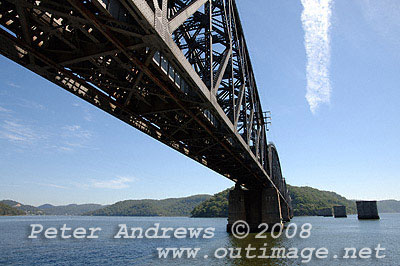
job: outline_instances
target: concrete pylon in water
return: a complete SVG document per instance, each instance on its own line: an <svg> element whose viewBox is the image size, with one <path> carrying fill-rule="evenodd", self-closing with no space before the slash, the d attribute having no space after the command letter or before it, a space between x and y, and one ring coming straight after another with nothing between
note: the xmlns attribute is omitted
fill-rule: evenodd
<svg viewBox="0 0 400 266"><path fill-rule="evenodd" d="M333 207L334 213L334 217L337 218L345 218L347 217L346 210L346 206L335 206Z"/></svg>
<svg viewBox="0 0 400 266"><path fill-rule="evenodd" d="M332 212L332 208L321 208L323 209L319 209L317 213L318 216L331 217L333 216Z"/></svg>
<svg viewBox="0 0 400 266"><path fill-rule="evenodd" d="M375 201L357 201L356 203L357 207L358 219L380 219L378 212L377 206L377 202Z"/></svg>
<svg viewBox="0 0 400 266"><path fill-rule="evenodd" d="M229 193L228 219L227 232L231 232L233 223L240 220L247 222L249 226L250 232L258 232L264 230L265 226L259 227L260 224L268 224L268 230L270 230L277 224L283 227L283 221L290 221L290 209L284 200L282 200L276 188L263 188L259 190L246 190L237 185L233 191L232 189ZM278 230L279 226L274 227Z"/></svg>

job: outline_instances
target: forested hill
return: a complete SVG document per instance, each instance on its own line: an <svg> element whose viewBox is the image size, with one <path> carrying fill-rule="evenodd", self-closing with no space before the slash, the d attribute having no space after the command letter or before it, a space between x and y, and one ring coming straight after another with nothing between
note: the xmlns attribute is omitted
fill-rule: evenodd
<svg viewBox="0 0 400 266"><path fill-rule="evenodd" d="M209 199L203 202L198 205L192 210L191 215L193 217L227 217L228 215L228 197L229 191L234 188L230 188L216 194Z"/></svg>
<svg viewBox="0 0 400 266"><path fill-rule="evenodd" d="M25 212L16 208L10 206L1 202L0 203L0 216L10 216L21 215L25 215Z"/></svg>
<svg viewBox="0 0 400 266"><path fill-rule="evenodd" d="M288 186L290 197L291 195L295 216L317 215L317 210L326 207L332 207L336 205L346 205L348 214L356 213L356 206L354 201L348 200L334 192L324 191L309 187L304 187ZM211 198L203 202L194 208L192 212L192 217L227 217L228 213L228 194L230 189L228 189L216 194Z"/></svg>
<svg viewBox="0 0 400 266"><path fill-rule="evenodd" d="M190 197L180 198L173 198L161 200L131 200L121 201L101 209L94 211L86 213L85 215L101 216L189 216L194 207L211 197L211 195L195 195Z"/></svg>
<svg viewBox="0 0 400 266"><path fill-rule="evenodd" d="M44 213L44 212L36 207L30 205L26 205L12 200L2 200L0 203L2 203L9 206L19 210L23 212L23 214L32 215L43 215Z"/></svg>
<svg viewBox="0 0 400 266"><path fill-rule="evenodd" d="M400 201L392 200L383 200L377 202L379 212L384 213L400 213Z"/></svg>
<svg viewBox="0 0 400 266"><path fill-rule="evenodd" d="M60 206L54 206L50 204L45 204L38 207L38 208L44 211L46 215L81 215L85 213L97 210L106 207L106 206L98 204L72 204Z"/></svg>
<svg viewBox="0 0 400 266"><path fill-rule="evenodd" d="M182 198L173 198L161 200L129 200L118 202L108 206L104 206L97 204L73 204L62 206L54 206L50 204L46 204L36 207L30 205L26 205L10 200L6 200L0 201L0 215L84 215L107 216L182 216L205 217L227 217L228 213L228 195L230 188L214 195L198 195ZM309 187L304 187L288 186L291 197L293 201L294 213L296 216L309 215L317 215L318 209L340 205L345 205L349 214L356 213L355 201L348 200L334 192L324 191ZM400 201L392 200L378 201L378 207L379 213L400 213Z"/></svg>
<svg viewBox="0 0 400 266"><path fill-rule="evenodd" d="M295 216L308 216L317 215L318 210L322 208L328 208L332 207L336 205L342 205L346 206L347 214L356 214L356 205L354 201L349 200L342 196L334 192L320 190L310 187L298 187L289 185L288 187L291 198Z"/></svg>

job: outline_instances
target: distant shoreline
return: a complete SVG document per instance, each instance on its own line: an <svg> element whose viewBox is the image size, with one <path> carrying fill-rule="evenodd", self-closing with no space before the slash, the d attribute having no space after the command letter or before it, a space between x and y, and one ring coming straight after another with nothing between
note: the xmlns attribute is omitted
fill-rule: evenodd
<svg viewBox="0 0 400 266"><path fill-rule="evenodd" d="M44 204L37 207L30 205L26 205L16 201L10 200L4 200L0 201L0 216L19 216L23 215L40 216L101 216L138 217L182 217L205 218L227 218L228 214L228 196L230 189L227 189L214 195L209 195L203 194L179 198L170 198L159 200L150 199L136 200L128 200L120 201L110 205L90 204L73 204L57 206L49 204ZM347 209L347 214L356 214L355 200L349 200L342 196L334 192L320 190L310 187L298 187L288 185L289 193L292 199L293 208L295 216L317 216L320 209L327 208L331 208L336 205L344 205ZM378 209L379 213L400 213L400 201L394 200L383 200L378 202Z"/></svg>

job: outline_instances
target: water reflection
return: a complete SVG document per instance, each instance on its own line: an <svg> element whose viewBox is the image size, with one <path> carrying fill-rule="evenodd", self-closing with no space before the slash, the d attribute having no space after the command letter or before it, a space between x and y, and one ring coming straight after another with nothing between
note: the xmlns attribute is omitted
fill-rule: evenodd
<svg viewBox="0 0 400 266"><path fill-rule="evenodd" d="M236 250L232 253L235 255L239 254L237 249L241 249L241 258L231 259L227 259L229 265L235 265L240 266L244 265L248 266L252 265L275 266L280 266L291 265L286 261L281 259L277 259L265 258L271 256L271 248L276 247L284 247L285 243L284 238L282 237L275 239L268 235L267 238L261 239L256 237L257 234L249 234L249 236L244 239L238 239L232 236L229 236L226 247L230 254L231 249L233 248ZM246 253L251 256L255 255L258 257L249 258ZM251 248L249 253L249 247Z"/></svg>
<svg viewBox="0 0 400 266"><path fill-rule="evenodd" d="M319 217L296 217L290 222L298 224L297 233L295 227L289 227L283 232L281 237L274 239L269 234L263 239L255 238L256 234L250 234L246 239L237 239L226 233L226 219L218 219L163 217L53 217L49 216L37 217L0 217L0 265L30 265L34 264L57 265L146 265L152 266L183 265L197 266L210 265L216 266L229 265L297 266L301 265L314 266L351 265L358 266L399 265L400 214L382 214L380 221L359 221L356 216L350 216L346 219L339 219ZM118 224L126 224L148 228L155 223L161 223L163 227L205 228L210 227L215 228L215 235L212 239L193 238L175 239L127 239L123 240L112 238ZM72 228L81 227L89 228L94 226L103 228L102 238L91 240L68 240L53 239L49 240L39 239L33 241L27 238L28 233L25 229L30 227L31 223L39 223L46 227L52 226L59 227L66 223ZM379 244L387 250L381 253L387 256L382 259L352 259L334 258L334 255L342 255L345 247L354 247L358 250L365 247L374 248ZM156 249L160 247L178 247L201 248L196 258L187 258L185 254L181 259L169 257L164 259L158 258ZM257 251L251 250L250 255L262 255L264 248L266 257L272 255L271 248L286 248L286 256L290 250L298 250L299 258L246 258L246 250L249 246ZM301 251L307 248L323 248L329 249L329 256L325 259L319 259L313 256L308 263L302 263ZM310 236L306 238L300 238L301 226L306 223L312 223L312 228ZM215 252L222 248L227 250L227 256L223 258L214 258ZM241 258L230 259L229 254L233 248L235 256L241 248ZM222 251L216 255L224 255Z"/></svg>

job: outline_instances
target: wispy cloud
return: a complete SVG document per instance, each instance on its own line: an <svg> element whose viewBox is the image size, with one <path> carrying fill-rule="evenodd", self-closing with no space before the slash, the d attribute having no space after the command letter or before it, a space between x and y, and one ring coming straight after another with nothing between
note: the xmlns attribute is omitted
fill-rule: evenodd
<svg viewBox="0 0 400 266"><path fill-rule="evenodd" d="M92 135L92 133L88 130L82 129L81 126L77 125L67 125L62 128L63 132L63 136L68 138L81 139L89 139Z"/></svg>
<svg viewBox="0 0 400 266"><path fill-rule="evenodd" d="M69 126L65 126L62 128L68 131L75 132L81 129L81 126L77 125L67 125Z"/></svg>
<svg viewBox="0 0 400 266"><path fill-rule="evenodd" d="M12 82L8 82L7 85L15 88L21 88L21 86L16 84Z"/></svg>
<svg viewBox="0 0 400 266"><path fill-rule="evenodd" d="M4 139L16 145L20 148L32 148L32 145L40 145L41 149L55 150L63 152L72 152L77 149L88 148L94 149L89 145L92 135L91 131L82 128L78 125L69 125L57 129L54 127L46 127L46 129L36 126L30 122L24 121L17 119L12 116L10 116L0 121L0 139Z"/></svg>
<svg viewBox="0 0 400 266"><path fill-rule="evenodd" d="M79 125L68 125L61 128L61 133L62 141L60 141L61 145L54 146L60 151L67 152L71 152L75 150L77 148L89 148L88 143L90 140L92 136L92 132L88 130L84 129Z"/></svg>
<svg viewBox="0 0 400 266"><path fill-rule="evenodd" d="M93 121L93 117L91 113L89 112L91 111L85 110L85 113L83 117L86 121L91 122Z"/></svg>
<svg viewBox="0 0 400 266"><path fill-rule="evenodd" d="M331 16L331 9L333 0L301 0L304 9L301 16L302 23L305 34L304 39L305 48L307 56L307 89L306 98L309 104L311 112L315 113L321 103L330 103L331 87L329 74L330 56L330 32L329 32L331 24L330 20Z"/></svg>
<svg viewBox="0 0 400 266"><path fill-rule="evenodd" d="M14 121L11 121L5 120L1 126L0 127L0 138L6 139L10 141L17 142L31 143L32 142L40 138L35 132L35 131L28 126Z"/></svg>
<svg viewBox="0 0 400 266"><path fill-rule="evenodd" d="M24 99L21 99L20 102L19 106L26 108L39 110L41 111L46 109L47 108L43 105L36 102Z"/></svg>
<svg viewBox="0 0 400 266"><path fill-rule="evenodd" d="M400 44L400 2L397 0L381 0L377 1L369 0L362 0L358 2L362 8L364 16L372 28L372 29L376 31L383 40L388 42L393 45L395 49L394 49L393 53L399 55L398 48Z"/></svg>
<svg viewBox="0 0 400 266"><path fill-rule="evenodd" d="M89 109L86 105L84 106L79 103L76 102L72 104L74 107L78 107L82 110L83 114L82 116L84 120L89 121L87 122L92 122L93 120L93 116Z"/></svg>
<svg viewBox="0 0 400 266"><path fill-rule="evenodd" d="M55 146L56 149L57 147L59 151L68 152L72 152L73 150L73 148L72 147L62 146Z"/></svg>
<svg viewBox="0 0 400 266"><path fill-rule="evenodd" d="M62 189L68 189L68 187L60 185L48 183L35 183L42 186L43 186L55 188Z"/></svg>
<svg viewBox="0 0 400 266"><path fill-rule="evenodd" d="M89 130L77 124L59 126L51 125L53 124L46 125L34 120L28 120L21 118L18 112L2 107L5 105L0 105L0 139L8 141L13 144L13 148L31 149L35 146L40 146L40 150L64 152L72 152L78 149L95 149L95 146L91 146L93 133ZM40 112L46 111L46 107L38 103L24 99L20 99L16 104L21 107L38 110Z"/></svg>
<svg viewBox="0 0 400 266"><path fill-rule="evenodd" d="M39 186L49 187L61 189L69 189L69 187L65 186L52 183L33 182L31 181L26 181L21 183L25 184Z"/></svg>
<svg viewBox="0 0 400 266"><path fill-rule="evenodd" d="M120 189L129 188L129 183L133 182L135 180L134 179L126 177L117 177L117 178L109 180L92 180L91 187L97 188L114 189Z"/></svg>
<svg viewBox="0 0 400 266"><path fill-rule="evenodd" d="M0 106L0 112L6 113L10 113L11 111L11 110L4 108Z"/></svg>

